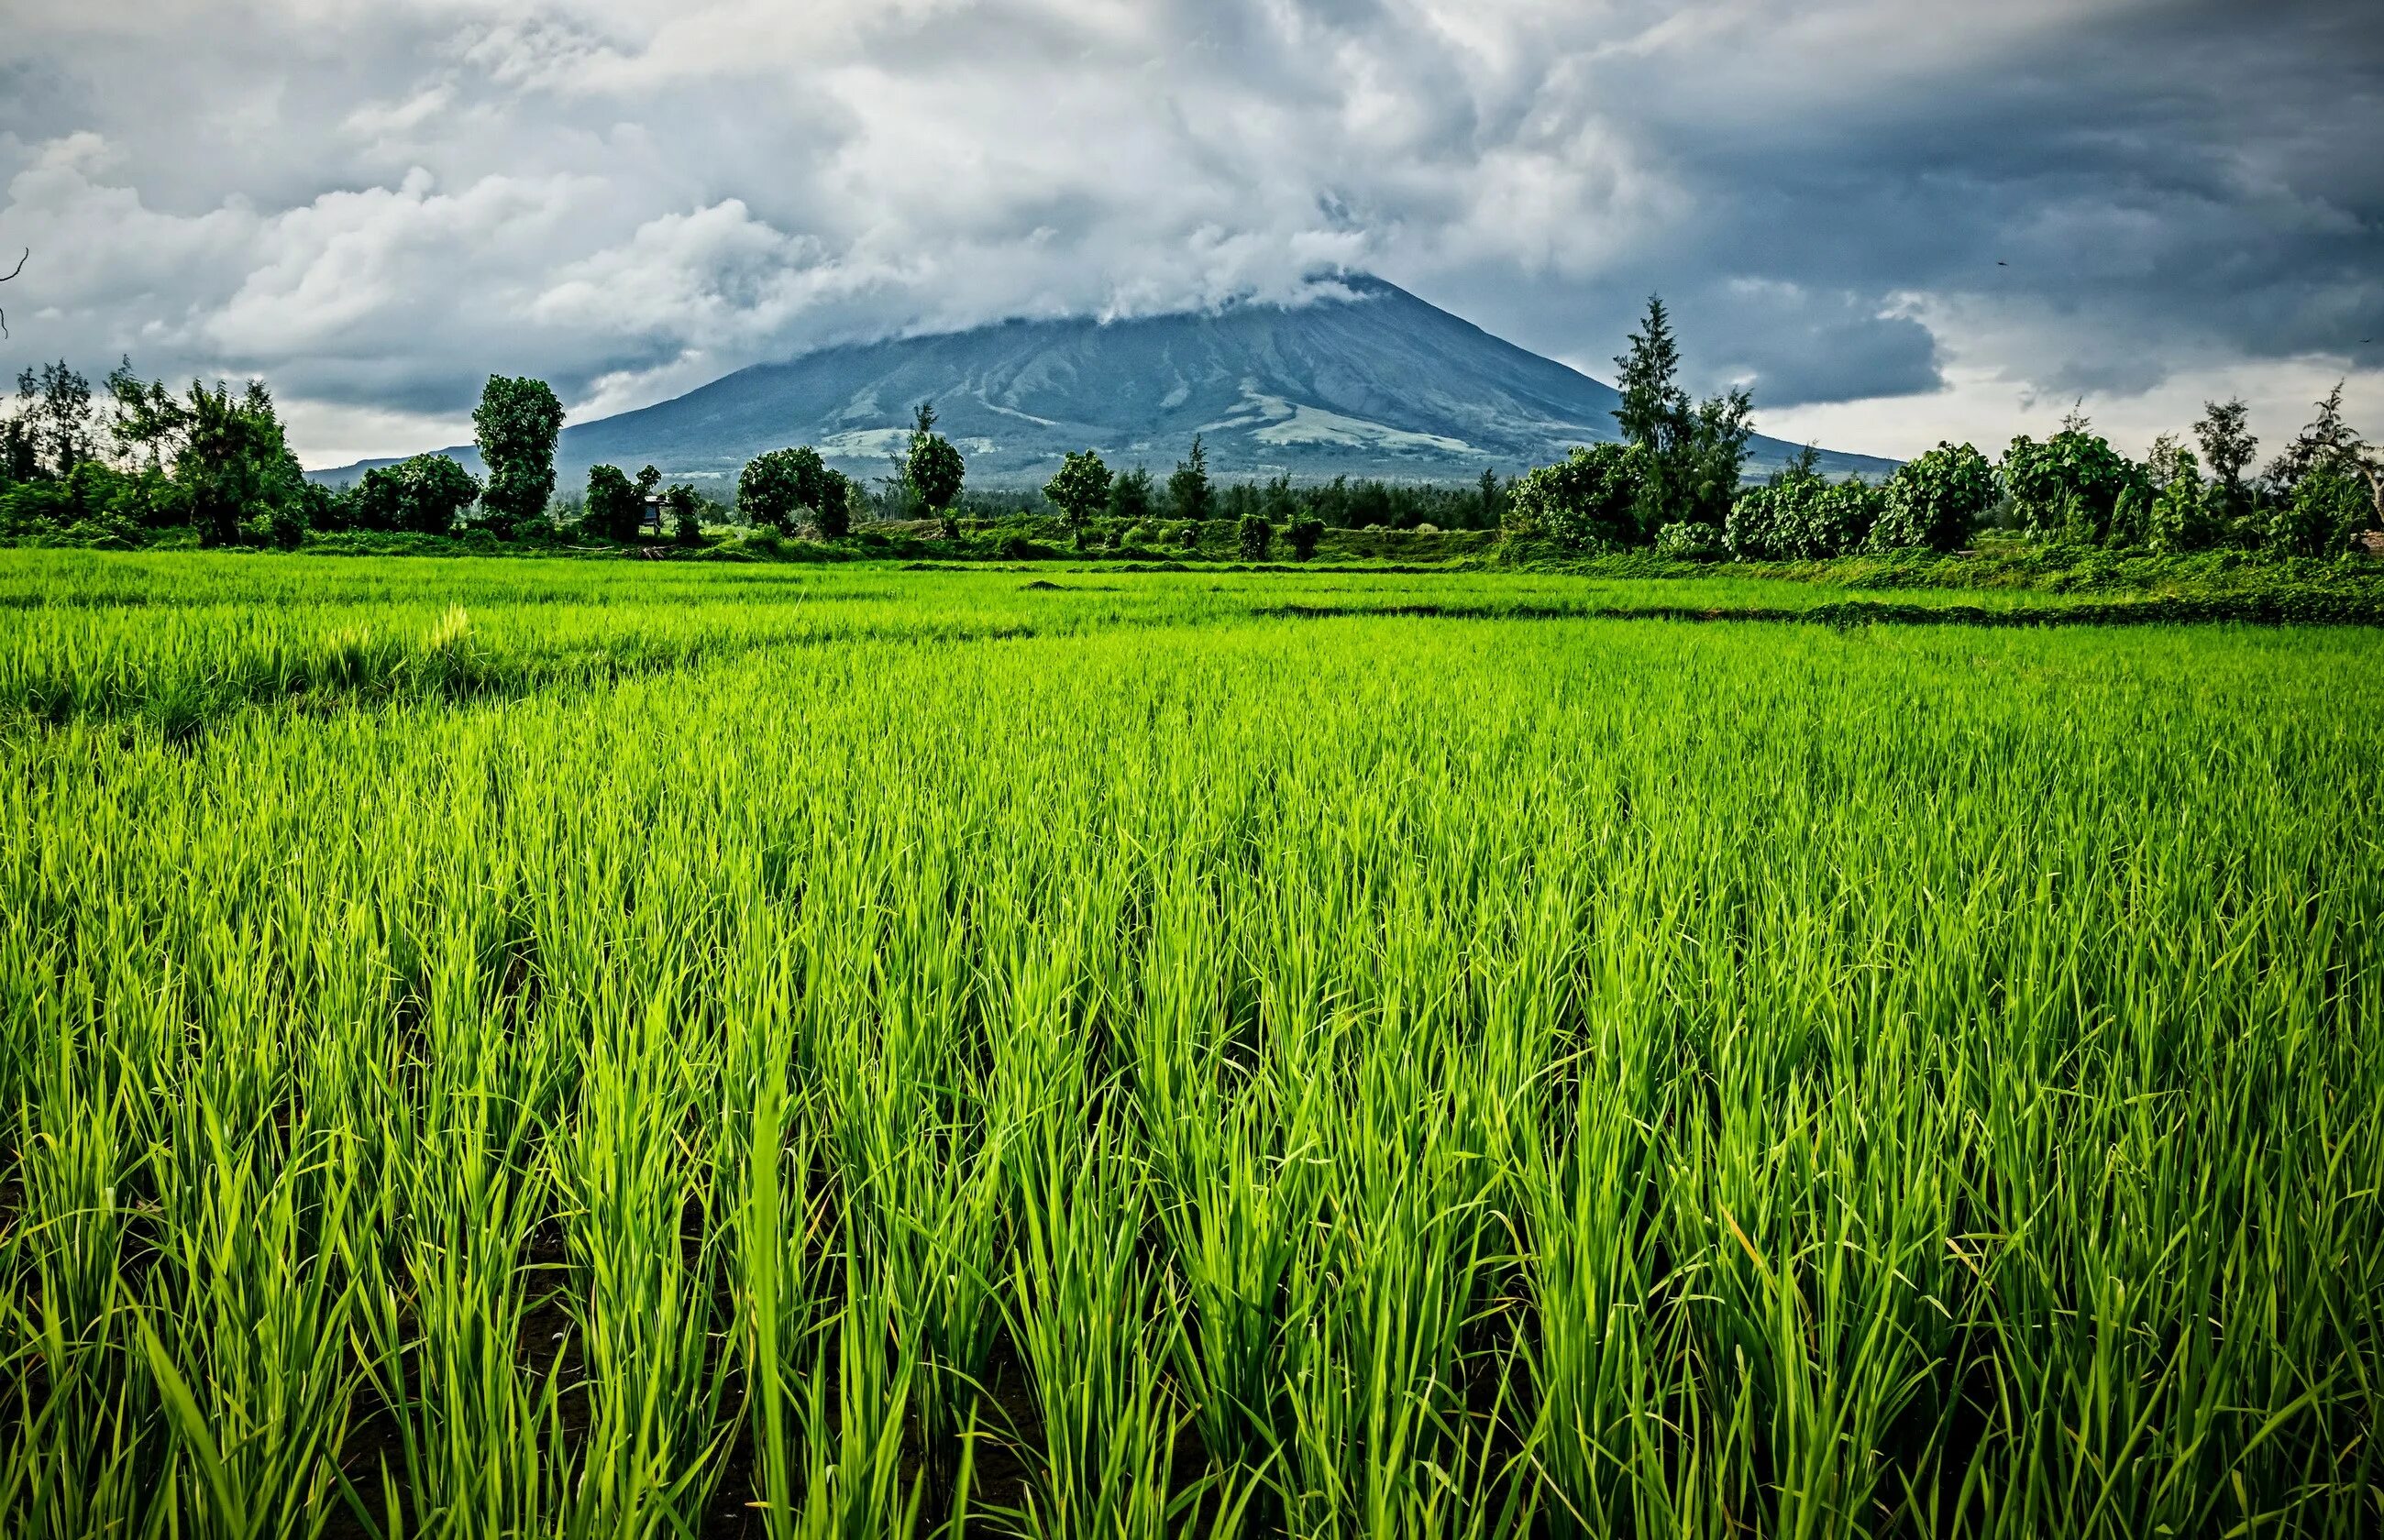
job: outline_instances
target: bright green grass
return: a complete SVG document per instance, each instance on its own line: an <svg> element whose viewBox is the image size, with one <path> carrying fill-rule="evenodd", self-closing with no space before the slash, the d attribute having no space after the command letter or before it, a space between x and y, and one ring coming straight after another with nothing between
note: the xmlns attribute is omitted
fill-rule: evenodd
<svg viewBox="0 0 2384 1540"><path fill-rule="evenodd" d="M2384 1348L2384 635L2372 630L1859 628L1608 619L1266 618L1282 603L1561 608L1648 602L1624 585L1548 577L770 569L26 555L0 563L0 1534L32 1536L360 1534L420 1535L1348 1534L2186 1535L2376 1533ZM1711 603L1785 608L1779 586L1720 578Z"/></svg>

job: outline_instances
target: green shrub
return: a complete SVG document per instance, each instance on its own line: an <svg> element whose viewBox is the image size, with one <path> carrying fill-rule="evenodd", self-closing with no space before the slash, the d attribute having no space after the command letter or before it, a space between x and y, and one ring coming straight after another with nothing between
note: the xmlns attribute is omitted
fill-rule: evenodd
<svg viewBox="0 0 2384 1540"><path fill-rule="evenodd" d="M1272 525L1262 515L1248 515L1240 519L1237 530L1237 549L1243 560L1255 562L1267 560L1274 532Z"/></svg>
<svg viewBox="0 0 2384 1540"><path fill-rule="evenodd" d="M1675 521L1659 530L1655 548L1658 554L1676 561L1712 562L1723 559L1727 554L1723 528L1708 522L1697 521Z"/></svg>

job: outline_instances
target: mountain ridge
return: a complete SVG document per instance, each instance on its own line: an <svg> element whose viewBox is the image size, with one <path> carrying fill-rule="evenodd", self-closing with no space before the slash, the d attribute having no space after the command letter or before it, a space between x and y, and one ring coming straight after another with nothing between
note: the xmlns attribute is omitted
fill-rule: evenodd
<svg viewBox="0 0 2384 1540"><path fill-rule="evenodd" d="M592 464L656 465L670 478L732 484L746 460L767 449L809 442L848 474L884 476L920 401L934 401L940 428L968 457L970 482L984 486L1038 485L1070 450L1094 449L1121 470L1140 463L1161 476L1202 436L1212 475L1322 480L1341 475L1413 481L1468 479L1487 467L1507 475L1561 457L1571 446L1616 440L1614 389L1562 364L1520 347L1377 278L1350 276L1331 294L1291 304L1240 301L1211 311L1124 318L1008 319L967 330L820 347L782 363L751 366L664 402L565 428L557 452L558 487L576 488ZM1820 467L1831 474L1886 474L1894 460L1822 450ZM1750 444L1749 471L1760 473L1796 454L1800 446L1760 436ZM336 485L388 459L311 473ZM478 470L477 453L456 445L442 452Z"/></svg>

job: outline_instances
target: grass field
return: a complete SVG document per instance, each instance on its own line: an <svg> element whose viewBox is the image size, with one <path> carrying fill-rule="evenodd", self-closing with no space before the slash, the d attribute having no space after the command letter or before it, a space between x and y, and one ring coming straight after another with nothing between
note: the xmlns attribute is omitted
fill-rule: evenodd
<svg viewBox="0 0 2384 1540"><path fill-rule="evenodd" d="M1797 613L1850 600L1828 585L1723 576L1647 584L1551 575L744 567L0 553L0 1533L12 1536L516 1535L2209 1535L2377 1534L2384 1488L2384 629L1707 623L1632 611ZM1919 590L1897 603L2060 618L2070 595Z"/></svg>

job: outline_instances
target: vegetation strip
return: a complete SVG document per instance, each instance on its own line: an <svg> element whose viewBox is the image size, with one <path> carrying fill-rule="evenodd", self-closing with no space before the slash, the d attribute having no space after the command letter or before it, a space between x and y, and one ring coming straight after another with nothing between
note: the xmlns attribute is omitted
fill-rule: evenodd
<svg viewBox="0 0 2384 1540"><path fill-rule="evenodd" d="M1707 622L1795 622L1844 627L1869 625L2018 627L2148 626L2239 622L2275 626L2384 627L2384 599L2357 595L2314 593L2191 598L2158 597L2118 602L2085 602L1999 609L1963 604L1930 605L1879 602L1828 602L1795 608L1770 606L1707 607L1633 604L1590 607L1415 604L1336 606L1293 603L1269 606L1254 613L1282 618L1398 617L1487 620L1664 620Z"/></svg>

